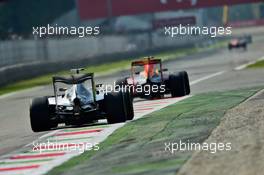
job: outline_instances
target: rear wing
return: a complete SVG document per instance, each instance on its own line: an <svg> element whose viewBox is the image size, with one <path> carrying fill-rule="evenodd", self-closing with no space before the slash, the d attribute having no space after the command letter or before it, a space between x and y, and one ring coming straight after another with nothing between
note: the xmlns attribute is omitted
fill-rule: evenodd
<svg viewBox="0 0 264 175"><path fill-rule="evenodd" d="M135 61L134 60L131 64L131 73L133 81L134 81L134 76L133 74L134 70L134 66L143 66L153 64L159 64L161 77L162 81L163 81L162 60L160 59L154 59L154 57L148 57L146 58L141 60Z"/></svg>
<svg viewBox="0 0 264 175"><path fill-rule="evenodd" d="M133 61L131 64L131 66L143 66L149 64L161 64L161 59L156 59L148 58L143 60Z"/></svg>
<svg viewBox="0 0 264 175"><path fill-rule="evenodd" d="M93 73L90 73L86 74L82 74L81 76L81 74L66 76L55 76L51 79L53 79L53 83L60 82L60 83L71 84L79 84L91 79L93 80L94 76L94 74Z"/></svg>
<svg viewBox="0 0 264 175"><path fill-rule="evenodd" d="M67 76L53 76L52 78L53 82L53 86L55 98L56 107L56 109L58 105L57 100L58 97L57 92L57 87L56 83L64 83L69 85L80 84L88 80L90 80L92 84L92 89L94 100L95 101L96 101L95 96L95 88L94 77L94 73L89 73L85 74L79 74Z"/></svg>

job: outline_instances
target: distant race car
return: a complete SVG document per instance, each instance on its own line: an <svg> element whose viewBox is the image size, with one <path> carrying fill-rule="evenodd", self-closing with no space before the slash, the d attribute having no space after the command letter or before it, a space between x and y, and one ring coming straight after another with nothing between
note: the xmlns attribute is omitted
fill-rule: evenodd
<svg viewBox="0 0 264 175"><path fill-rule="evenodd" d="M131 62L131 76L120 79L116 81L116 85L122 86L126 85L132 90L133 97L150 98L162 98L166 94L171 94L172 97L179 97L191 94L190 93L190 88L188 75L186 71L183 71L175 73L164 73L169 70L162 68L162 63L161 59L154 59L153 57L149 57L142 60Z"/></svg>
<svg viewBox="0 0 264 175"><path fill-rule="evenodd" d="M132 98L129 92L122 91L106 93L103 91L99 91L100 85L95 85L94 80L94 73L83 74L79 74L81 69L74 69L75 73L69 76L64 77L60 76L54 76L53 79L54 96L34 98L31 103L30 108L30 119L32 130L35 132L46 131L57 127L59 123L65 123L65 125L81 125L94 122L100 119L107 119L108 123L118 123L133 119L134 115Z"/></svg>
<svg viewBox="0 0 264 175"><path fill-rule="evenodd" d="M242 49L247 50L247 45L251 43L252 43L252 37L249 35L244 35L246 36L238 37L231 39L229 43L228 44L228 49L231 50L235 48L244 48Z"/></svg>
<svg viewBox="0 0 264 175"><path fill-rule="evenodd" d="M250 35L244 35L244 37L249 45L250 44L254 41L252 41L252 36Z"/></svg>

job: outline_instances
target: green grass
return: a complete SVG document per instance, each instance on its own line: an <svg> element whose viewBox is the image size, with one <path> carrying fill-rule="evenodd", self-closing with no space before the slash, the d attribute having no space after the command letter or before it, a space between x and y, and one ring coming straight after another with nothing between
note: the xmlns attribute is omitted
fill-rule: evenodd
<svg viewBox="0 0 264 175"><path fill-rule="evenodd" d="M21 81L5 86L0 88L0 95L1 95L21 90L38 86L46 85L51 83L51 77L55 74L66 74L69 72L67 71L60 71L62 72L53 73ZM128 69L132 60L134 60L130 58L126 58L121 61L117 61L110 63L96 65L85 67L86 71L84 72L93 72L98 75L104 75ZM225 45L225 42L221 42L206 48L190 48L172 51L168 52L163 52L152 56L154 56L158 58L162 58L164 61L178 58L186 55L204 51L211 49L219 48Z"/></svg>
<svg viewBox="0 0 264 175"><path fill-rule="evenodd" d="M223 92L200 94L150 114L144 117L129 123L117 130L101 143L99 151L88 151L66 162L47 173L50 175L57 175L68 172L77 175L89 174L93 175L102 174L130 174L158 174L175 174L179 169L191 156L193 152L191 151L177 152L175 155L164 151L164 143L184 141L188 141L196 143L201 143L208 138L212 131L219 123L221 118L223 117L227 110L239 104L262 88L253 88L251 89L246 89Z"/></svg>
<svg viewBox="0 0 264 175"><path fill-rule="evenodd" d="M260 60L262 61L259 61L254 64L249 65L248 68L264 68L264 60Z"/></svg>

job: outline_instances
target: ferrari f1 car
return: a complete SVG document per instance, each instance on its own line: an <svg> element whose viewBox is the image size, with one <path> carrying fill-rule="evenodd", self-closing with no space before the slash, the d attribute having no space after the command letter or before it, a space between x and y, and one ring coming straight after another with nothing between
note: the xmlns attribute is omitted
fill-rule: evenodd
<svg viewBox="0 0 264 175"><path fill-rule="evenodd" d="M94 83L94 73L83 74L79 74L80 69L76 69L74 74L67 76L54 76L53 79L54 96L34 98L31 103L30 110L30 119L32 130L35 132L46 131L57 127L59 123L64 123L66 126L71 125L81 125L95 122L100 119L107 119L108 123L117 123L124 122L127 120L132 120L134 116L133 105L131 94L127 91L122 91L106 93L106 90L98 90L102 87Z"/></svg>
<svg viewBox="0 0 264 175"><path fill-rule="evenodd" d="M188 75L186 71L184 71L173 73L165 73L169 70L163 68L161 59L154 59L154 57L149 57L142 60L131 62L131 76L120 79L116 81L116 85L121 86L128 86L132 90L133 97L150 98L162 98L166 94L171 94L172 97L179 97L191 94L190 93L190 88Z"/></svg>
<svg viewBox="0 0 264 175"><path fill-rule="evenodd" d="M247 45L251 43L252 41L252 37L250 35L246 35L244 36L238 37L231 39L229 43L228 44L228 49L231 50L235 48L243 48L245 50L247 49Z"/></svg>

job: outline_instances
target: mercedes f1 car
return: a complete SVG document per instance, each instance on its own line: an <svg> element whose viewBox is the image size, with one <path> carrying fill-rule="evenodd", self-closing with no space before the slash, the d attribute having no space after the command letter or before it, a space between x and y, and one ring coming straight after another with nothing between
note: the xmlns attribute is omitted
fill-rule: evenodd
<svg viewBox="0 0 264 175"><path fill-rule="evenodd" d="M116 81L116 85L121 86L125 86L130 88L134 97L149 98L153 99L154 98L162 98L166 94L171 94L172 97L179 97L191 94L190 93L190 88L188 75L186 71L184 71L173 73L165 73L169 70L163 68L161 59L154 59L153 57L149 57L142 60L131 62L131 76L120 79Z"/></svg>
<svg viewBox="0 0 264 175"><path fill-rule="evenodd" d="M134 116L133 105L131 94L127 91L122 91L106 93L106 90L99 90L99 88L103 88L99 85L95 85L94 80L94 73L83 74L79 74L80 69L74 69L75 73L69 76L54 76L53 79L54 96L34 98L31 103L30 108L30 119L32 130L35 132L46 131L55 128L57 128L58 124L63 123L67 126L70 125L81 125L95 122L101 119L107 119L108 123L117 123L124 122L127 120L132 120Z"/></svg>

